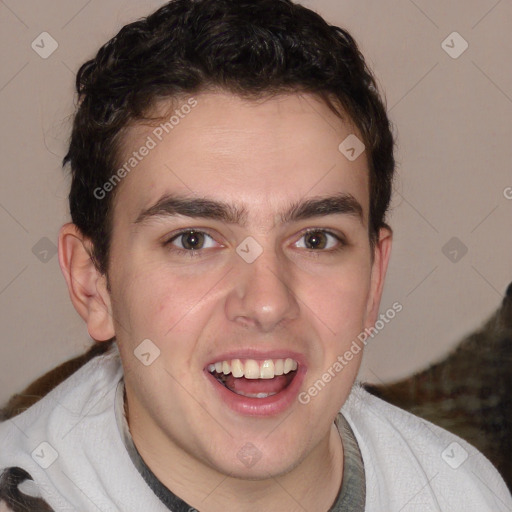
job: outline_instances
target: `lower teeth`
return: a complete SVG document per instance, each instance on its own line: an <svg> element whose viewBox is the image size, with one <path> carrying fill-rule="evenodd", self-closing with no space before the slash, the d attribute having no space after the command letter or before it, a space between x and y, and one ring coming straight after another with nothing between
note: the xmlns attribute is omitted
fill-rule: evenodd
<svg viewBox="0 0 512 512"><path fill-rule="evenodd" d="M277 392L263 393L262 392L258 393L245 393L241 391L237 391L230 388L226 385L227 376L222 373L215 373L215 378L225 387L234 393L244 397L253 398L263 399L277 394ZM297 372L293 371L291 374L295 374Z"/></svg>
<svg viewBox="0 0 512 512"><path fill-rule="evenodd" d="M275 392L267 393L247 394L240 391L233 391L237 394L245 397L254 398L266 398L270 396L272 396L276 394Z"/></svg>
<svg viewBox="0 0 512 512"><path fill-rule="evenodd" d="M276 392L264 393L255 393L257 394L245 393L240 391L236 391L231 389L226 386L225 382L219 379L216 379L228 389L234 393L245 397L254 398L259 398L259 399L268 397L277 394Z"/></svg>

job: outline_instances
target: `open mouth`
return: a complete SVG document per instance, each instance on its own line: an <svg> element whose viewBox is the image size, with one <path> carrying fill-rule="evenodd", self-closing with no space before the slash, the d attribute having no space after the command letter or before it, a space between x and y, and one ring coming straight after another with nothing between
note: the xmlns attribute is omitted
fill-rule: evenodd
<svg viewBox="0 0 512 512"><path fill-rule="evenodd" d="M268 359L261 361L253 359L237 359L220 361L208 365L207 369L217 381L234 394L249 398L264 399L279 394L288 388L296 376L299 364L293 359L287 358L285 359Z"/></svg>

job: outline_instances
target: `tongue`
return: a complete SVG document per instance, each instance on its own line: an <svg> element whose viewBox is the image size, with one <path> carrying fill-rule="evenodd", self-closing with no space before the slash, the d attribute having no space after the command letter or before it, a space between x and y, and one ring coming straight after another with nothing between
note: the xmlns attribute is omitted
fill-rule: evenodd
<svg viewBox="0 0 512 512"><path fill-rule="evenodd" d="M278 393L285 389L293 377L292 374L277 376L272 379L246 379L245 377L235 378L231 374L226 377L225 383L226 387L235 393L240 392L245 394L270 393Z"/></svg>

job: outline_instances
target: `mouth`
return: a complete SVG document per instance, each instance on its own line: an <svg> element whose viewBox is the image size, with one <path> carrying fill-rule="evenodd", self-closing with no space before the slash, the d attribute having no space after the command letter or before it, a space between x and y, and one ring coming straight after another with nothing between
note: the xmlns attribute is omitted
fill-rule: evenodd
<svg viewBox="0 0 512 512"><path fill-rule="evenodd" d="M221 360L208 364L205 370L222 400L235 411L243 414L256 415L267 415L278 414L291 405L300 388L306 368L295 359L288 357L286 358L249 359L238 358Z"/></svg>
<svg viewBox="0 0 512 512"><path fill-rule="evenodd" d="M298 368L298 363L293 359L288 358L284 359L269 359L262 361L251 359L244 360L236 359L229 361L226 360L217 362L208 366L208 371L223 385L229 390L241 396L260 399L275 395L284 390L291 382L295 376Z"/></svg>

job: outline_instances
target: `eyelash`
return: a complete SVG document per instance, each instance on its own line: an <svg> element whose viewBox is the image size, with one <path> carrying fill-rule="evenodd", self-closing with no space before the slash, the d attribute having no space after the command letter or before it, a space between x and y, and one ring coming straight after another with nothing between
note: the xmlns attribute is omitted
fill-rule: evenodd
<svg viewBox="0 0 512 512"><path fill-rule="evenodd" d="M191 233L203 234L214 240L212 236L206 232L198 229L186 228L174 234L169 238L163 242L163 246L170 249L173 252L179 255L185 255L191 257L200 257L203 250L205 249L191 250L183 249L172 246L172 242L184 235ZM334 254L340 251L348 245L343 237L329 230L318 228L311 228L301 233L299 240L310 234L322 233L333 237L338 243L337 247L329 249L305 249L310 253L316 256L320 253Z"/></svg>

